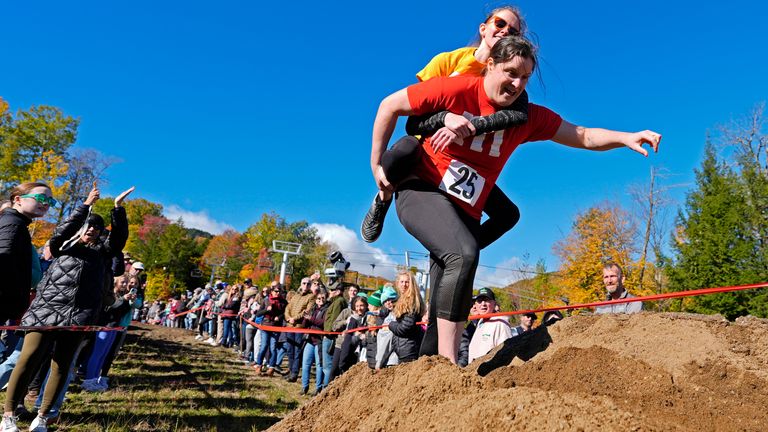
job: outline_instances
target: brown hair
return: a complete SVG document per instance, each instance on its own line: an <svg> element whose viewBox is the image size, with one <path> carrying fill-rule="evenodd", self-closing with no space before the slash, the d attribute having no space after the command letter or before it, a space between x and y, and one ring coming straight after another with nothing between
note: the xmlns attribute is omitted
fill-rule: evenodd
<svg viewBox="0 0 768 432"><path fill-rule="evenodd" d="M520 57L530 59L533 63L532 71L535 71L538 63L538 56L536 47L527 39L521 36L506 36L497 42L491 50L490 57L496 65L510 61L513 57ZM487 69L487 67L484 71L484 75Z"/></svg>
<svg viewBox="0 0 768 432"><path fill-rule="evenodd" d="M525 35L527 31L527 24L519 8L515 6L509 5L504 5L506 6L501 6L494 9L487 15L483 22L484 23L488 24L491 19L500 12L506 10L510 11L518 19L520 31L519 32L520 35ZM475 37L471 45L472 46L479 46L481 39L481 37L478 33Z"/></svg>
<svg viewBox="0 0 768 432"><path fill-rule="evenodd" d="M28 183L23 183L16 186L10 190L9 198L12 203L16 197L29 193L33 189L40 187L44 187L50 190L51 189L46 183L40 182L26 182Z"/></svg>

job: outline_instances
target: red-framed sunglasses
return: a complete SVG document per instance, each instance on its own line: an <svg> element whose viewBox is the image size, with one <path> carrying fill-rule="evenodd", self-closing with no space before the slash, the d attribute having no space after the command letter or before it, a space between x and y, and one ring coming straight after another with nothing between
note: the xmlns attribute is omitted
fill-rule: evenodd
<svg viewBox="0 0 768 432"><path fill-rule="evenodd" d="M520 30L514 27L504 19L498 16L492 16L491 20L494 26L499 30L507 29L509 35L520 35Z"/></svg>

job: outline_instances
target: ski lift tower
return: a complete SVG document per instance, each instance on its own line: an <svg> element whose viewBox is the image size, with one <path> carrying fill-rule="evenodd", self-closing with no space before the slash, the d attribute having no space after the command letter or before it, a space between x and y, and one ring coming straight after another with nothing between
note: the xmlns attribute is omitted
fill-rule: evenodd
<svg viewBox="0 0 768 432"><path fill-rule="evenodd" d="M273 245L272 252L283 253L283 256L280 268L280 272L279 283L284 287L285 280L286 268L288 261L288 255L296 255L300 254L302 244L296 243L273 240Z"/></svg>

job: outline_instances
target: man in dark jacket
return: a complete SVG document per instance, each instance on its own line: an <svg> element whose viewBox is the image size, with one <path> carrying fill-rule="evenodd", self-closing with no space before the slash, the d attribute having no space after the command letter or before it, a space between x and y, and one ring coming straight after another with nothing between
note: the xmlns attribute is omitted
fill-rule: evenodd
<svg viewBox="0 0 768 432"><path fill-rule="evenodd" d="M324 330L328 332L333 331L333 323L341 312L348 307L348 303L342 294L343 284L340 280L329 287L329 305L326 314ZM330 381L333 367L333 358L335 347L335 342L336 336L323 336L322 349L322 357L325 383L323 387L326 388Z"/></svg>

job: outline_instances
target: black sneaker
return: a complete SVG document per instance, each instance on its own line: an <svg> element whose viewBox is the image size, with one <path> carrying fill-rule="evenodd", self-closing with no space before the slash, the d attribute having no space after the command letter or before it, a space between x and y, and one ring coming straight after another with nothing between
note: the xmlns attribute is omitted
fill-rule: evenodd
<svg viewBox="0 0 768 432"><path fill-rule="evenodd" d="M361 235L363 240L369 243L376 241L379 237L382 231L386 214L393 200L381 201L378 192L361 225Z"/></svg>

